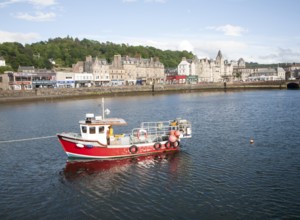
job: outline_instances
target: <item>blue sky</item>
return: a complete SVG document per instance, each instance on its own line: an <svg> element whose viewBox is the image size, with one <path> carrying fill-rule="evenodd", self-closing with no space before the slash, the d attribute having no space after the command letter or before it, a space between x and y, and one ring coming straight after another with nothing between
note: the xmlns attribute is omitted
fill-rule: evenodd
<svg viewBox="0 0 300 220"><path fill-rule="evenodd" d="M60 0L0 0L0 43L9 42L31 43L48 40L49 38L64 37L68 36L81 39L85 38L102 42L123 43L133 45L153 46L165 50L190 50L200 58L210 58L214 59L220 49L225 59L234 60L242 58L247 62L272 63L287 62L300 62L300 30L299 26L300 18L300 1L296 0L175 0Z"/></svg>

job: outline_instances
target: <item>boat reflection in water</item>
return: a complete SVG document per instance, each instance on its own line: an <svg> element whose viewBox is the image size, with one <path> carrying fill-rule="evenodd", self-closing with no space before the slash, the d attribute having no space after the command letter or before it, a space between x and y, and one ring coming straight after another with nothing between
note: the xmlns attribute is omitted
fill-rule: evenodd
<svg viewBox="0 0 300 220"><path fill-rule="evenodd" d="M175 171L178 164L178 158L179 160L178 154L181 152L164 152L166 153L155 154L151 155L128 158L117 159L107 160L68 160L65 167L63 171L66 179L71 180L79 178L86 176L90 176L99 174L104 173L113 173L115 174L124 171L133 165L137 165L145 167L150 167L154 165L154 164L167 162L171 169L171 170Z"/></svg>

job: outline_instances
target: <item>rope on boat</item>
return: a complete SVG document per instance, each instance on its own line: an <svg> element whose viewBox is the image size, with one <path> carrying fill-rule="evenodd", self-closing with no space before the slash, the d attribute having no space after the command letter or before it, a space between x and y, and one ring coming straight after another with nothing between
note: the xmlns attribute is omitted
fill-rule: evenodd
<svg viewBox="0 0 300 220"><path fill-rule="evenodd" d="M35 140L44 139L56 137L56 135L52 135L54 136L50 136L36 137L32 138L20 139L12 140L0 141L0 145L2 143L8 143L19 142L26 141Z"/></svg>

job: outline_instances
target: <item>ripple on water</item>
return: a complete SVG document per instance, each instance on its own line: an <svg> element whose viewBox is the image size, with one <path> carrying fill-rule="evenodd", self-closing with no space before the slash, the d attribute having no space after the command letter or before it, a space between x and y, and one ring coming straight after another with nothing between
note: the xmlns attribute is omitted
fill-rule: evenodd
<svg viewBox="0 0 300 220"><path fill-rule="evenodd" d="M57 140L52 139L14 143L0 147L0 169L1 219L178 219L300 219L299 203L300 167L300 139L297 134L300 118L298 114L300 103L295 101L299 99L299 91L247 91L236 93L195 93L131 97L107 98L107 105L114 116L127 119L129 127L136 127L142 121L162 120L167 118L186 117L193 122L193 139L182 140L182 150L179 154L109 161L80 161L66 162L66 157ZM61 102L25 104L0 108L0 140L7 140L52 135L57 132L70 131L78 131L77 122L85 112L97 112L100 99ZM254 141L253 145L249 143L251 137ZM42 118L32 123L38 117Z"/></svg>

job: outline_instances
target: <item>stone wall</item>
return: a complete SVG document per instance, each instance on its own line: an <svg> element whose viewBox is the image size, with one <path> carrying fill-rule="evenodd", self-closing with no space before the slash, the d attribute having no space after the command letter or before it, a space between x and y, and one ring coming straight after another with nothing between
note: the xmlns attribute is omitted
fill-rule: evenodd
<svg viewBox="0 0 300 220"><path fill-rule="evenodd" d="M48 89L42 88L44 89L26 90L19 91L13 90L4 90L0 91L0 102L16 100L22 101L23 100L32 100L52 98L84 97L85 96L113 95L137 95L147 93L151 93L176 92L197 91L228 90L253 89L286 89L286 82L276 81L270 82L244 83L209 83L195 84L183 85L179 84L165 85L159 84L155 85L137 86L114 86L108 87L104 86L102 87L80 88L70 88Z"/></svg>

